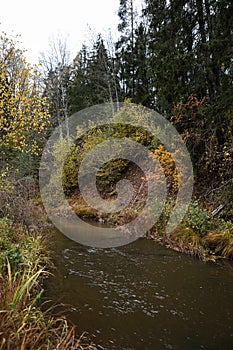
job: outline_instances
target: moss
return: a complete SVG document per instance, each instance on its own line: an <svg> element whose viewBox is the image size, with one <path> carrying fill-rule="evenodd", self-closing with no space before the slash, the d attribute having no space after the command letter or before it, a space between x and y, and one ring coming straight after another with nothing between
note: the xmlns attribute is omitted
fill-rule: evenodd
<svg viewBox="0 0 233 350"><path fill-rule="evenodd" d="M74 210L75 214L81 217L98 218L98 211L91 207L87 205L87 204L83 199L81 195L77 194L76 195L74 194L68 201L73 210Z"/></svg>

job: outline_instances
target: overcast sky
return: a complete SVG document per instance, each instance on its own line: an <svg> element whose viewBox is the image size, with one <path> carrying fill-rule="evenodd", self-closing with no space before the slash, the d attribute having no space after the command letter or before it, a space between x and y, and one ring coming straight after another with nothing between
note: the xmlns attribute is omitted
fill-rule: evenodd
<svg viewBox="0 0 233 350"><path fill-rule="evenodd" d="M52 36L56 37L60 31L63 37L68 36L68 44L72 57L77 53L84 41L88 43L91 39L91 32L98 33L100 32L107 35L108 29L111 28L112 35L116 38L118 19L117 13L119 5L119 0L25 0L2 0L0 8L1 9L0 18L0 31L4 31L9 35L13 32L16 34L21 34L21 39L24 48L28 50L27 57L30 62L36 63L40 51L45 52L48 47L49 40ZM93 31L88 30L89 26ZM140 3L140 0L135 1Z"/></svg>

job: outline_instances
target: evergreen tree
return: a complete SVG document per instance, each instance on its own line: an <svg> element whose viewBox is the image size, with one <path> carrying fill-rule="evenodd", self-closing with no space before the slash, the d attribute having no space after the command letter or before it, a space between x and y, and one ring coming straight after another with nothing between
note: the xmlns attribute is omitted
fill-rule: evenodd
<svg viewBox="0 0 233 350"><path fill-rule="evenodd" d="M70 90L71 108L72 112L75 112L89 106L106 102L117 101L120 93L115 73L115 66L114 59L110 57L101 35L99 35L90 52L85 45L75 60L74 71L74 76Z"/></svg>
<svg viewBox="0 0 233 350"><path fill-rule="evenodd" d="M192 1L184 1L174 0L170 2L161 0L156 1L147 0L144 14L148 18L149 24L149 34L148 38L149 52L149 62L152 72L151 89L156 93L156 103L155 107L162 112L171 110L173 103L178 101L184 96L189 95L192 91L192 78L194 74L192 63L194 59L193 47L194 43L194 32L195 24L193 20L193 6Z"/></svg>
<svg viewBox="0 0 233 350"><path fill-rule="evenodd" d="M148 31L146 27L142 21L135 30L135 37L134 58L135 56L134 62L134 66L135 70L134 75L134 94L132 97L134 103L140 103L145 106L149 107L153 107L155 97L152 89L150 91L151 83L151 77L152 73L150 68L148 56L148 47L147 43Z"/></svg>
<svg viewBox="0 0 233 350"><path fill-rule="evenodd" d="M72 82L69 91L69 95L71 107L71 114L88 107L88 106L92 105L92 101L93 89L89 83L87 71L88 61L88 50L84 44L82 48L76 57L73 63L73 73Z"/></svg>
<svg viewBox="0 0 233 350"><path fill-rule="evenodd" d="M135 61L135 27L136 25L135 20L136 14L134 8L134 0L120 0L120 4L118 14L120 21L118 28L119 32L121 32L121 36L119 40L116 44L116 54L118 73L122 88L124 97L132 98L134 102L135 88L136 83L135 80L135 74L136 70Z"/></svg>
<svg viewBox="0 0 233 350"><path fill-rule="evenodd" d="M112 85L112 75L109 57L101 35L98 35L96 42L95 42L91 53L89 59L87 68L88 72L89 84L93 85L94 91L93 100L93 104L97 104L106 102L111 101L113 96Z"/></svg>
<svg viewBox="0 0 233 350"><path fill-rule="evenodd" d="M200 98L206 96L212 103L223 92L229 89L231 84L229 79L230 75L231 65L230 61L232 44L232 3L228 0L217 0L213 1L209 0L185 0L181 1L175 0L169 2L162 0L156 1L146 0L146 7L144 14L147 18L149 22L149 50L150 64L153 75L152 84L151 88L156 92L157 102L156 107L163 111L165 110L170 111L172 107L173 103L177 103L194 92Z"/></svg>

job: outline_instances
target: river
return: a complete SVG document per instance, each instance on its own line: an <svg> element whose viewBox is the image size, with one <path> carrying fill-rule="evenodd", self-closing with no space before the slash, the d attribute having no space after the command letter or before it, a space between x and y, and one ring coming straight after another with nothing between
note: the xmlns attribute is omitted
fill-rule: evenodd
<svg viewBox="0 0 233 350"><path fill-rule="evenodd" d="M86 339L94 344L93 348L113 350L161 350L165 349L194 350L202 349L211 350L233 350L233 294L232 290L233 274L233 263L225 261L215 263L209 262L202 262L196 259L160 246L155 242L144 239L140 239L130 244L117 248L100 249L83 246L62 235L58 230L52 233L54 257L57 269L54 276L47 281L45 297L56 303L63 303L67 317L77 326L80 334L86 330Z"/></svg>

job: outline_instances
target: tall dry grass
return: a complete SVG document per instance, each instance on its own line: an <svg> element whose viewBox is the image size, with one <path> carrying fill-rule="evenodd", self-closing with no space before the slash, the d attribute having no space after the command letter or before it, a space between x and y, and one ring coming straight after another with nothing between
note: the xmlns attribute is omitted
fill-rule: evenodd
<svg viewBox="0 0 233 350"><path fill-rule="evenodd" d="M231 259L233 259L233 231L229 230L225 230L223 231L209 232L207 236L205 238L205 245L215 254L219 255L224 258Z"/></svg>
<svg viewBox="0 0 233 350"><path fill-rule="evenodd" d="M43 292L43 281L50 273L49 271L52 265L50 259L44 236L15 223L11 220L7 218L0 218L0 350L22 350L55 349L59 350L76 349L92 349L88 345L84 345L83 338L77 335L77 329L73 326L69 324L65 317L55 314L54 310L43 305L41 299Z"/></svg>

